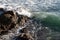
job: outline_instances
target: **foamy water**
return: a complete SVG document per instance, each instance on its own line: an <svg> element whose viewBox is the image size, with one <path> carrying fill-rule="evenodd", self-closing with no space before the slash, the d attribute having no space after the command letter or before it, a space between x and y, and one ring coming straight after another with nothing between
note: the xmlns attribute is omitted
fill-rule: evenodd
<svg viewBox="0 0 60 40"><path fill-rule="evenodd" d="M8 11L9 10L14 10L12 11L16 12L21 15L25 15L29 17L35 16L36 18L44 20L45 19L49 17L50 18L52 19L51 22L54 18L54 21L59 21L60 21L60 17L59 19L60 15L60 0L2 0L4 1L0 0L0 8L3 8ZM59 24L58 22L57 24ZM47 20L48 20L49 19L47 19ZM57 19L58 20L56 20L56 19ZM54 23L55 22L53 22L53 23Z"/></svg>
<svg viewBox="0 0 60 40"><path fill-rule="evenodd" d="M18 12L19 14L26 15L30 17L31 16L31 12L42 12L40 11L44 12L46 11L49 12L57 12L58 13L60 9L59 7L60 1L60 0L39 0L41 1L37 0L2 0L4 1L0 0L0 7L5 8L7 10L14 10Z"/></svg>
<svg viewBox="0 0 60 40"><path fill-rule="evenodd" d="M59 31L60 32L60 0L0 0L0 8L3 8L8 11L8 10L13 10L14 12L17 12L19 15L24 15L29 17L32 17L32 16L35 17L36 20L36 22L37 20L41 20L41 24L45 26L48 27L47 29L50 28L53 30L58 32ZM40 29L42 28L39 26L39 28L36 27L37 24L35 26L35 29L37 28L37 30L35 30L36 33L38 29L39 31L41 31ZM17 34L18 34L20 29L22 29L22 28L19 28L17 29ZM40 21L38 21L38 24ZM32 28L33 30L34 28ZM34 31L31 31L34 32ZM56 34L56 33L53 33ZM47 39L47 40L49 40ZM24 27L23 27L24 28ZM45 32L45 31L44 32ZM44 36L44 35L43 35ZM57 36L57 35L56 35ZM37 37L37 36L36 36ZM40 37L39 37L40 38ZM37 38L38 39L38 38Z"/></svg>

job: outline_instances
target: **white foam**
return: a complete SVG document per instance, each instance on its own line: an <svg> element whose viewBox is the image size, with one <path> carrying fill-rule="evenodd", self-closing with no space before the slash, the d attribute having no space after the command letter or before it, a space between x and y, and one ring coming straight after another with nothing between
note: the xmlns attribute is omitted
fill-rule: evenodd
<svg viewBox="0 0 60 40"><path fill-rule="evenodd" d="M17 10L18 14L23 15L30 17L31 17L32 14L26 10L22 8L21 7L21 11L18 11Z"/></svg>
<svg viewBox="0 0 60 40"><path fill-rule="evenodd" d="M0 4L0 8L5 8L5 6Z"/></svg>
<svg viewBox="0 0 60 40"><path fill-rule="evenodd" d="M54 0L40 0L40 1L39 0L4 0L2 1L2 0L0 0L0 8L5 8L6 10L16 10L18 12L18 14L20 14L20 15L26 15L26 16L31 17L32 16L32 13L30 12L29 11L40 11L40 10L45 10L45 11L49 9L49 7L51 7L54 6L55 9L55 6L58 8L59 6L57 7L55 3L59 3L60 2L59 0L56 0L54 1ZM22 8L18 10L17 8L19 8L21 6ZM26 9L23 9L24 6ZM47 17L43 15L43 17ZM26 9L29 9L29 11L27 10ZM25 5L27 3L27 5ZM36 6L35 4L37 4ZM22 10L20 11L20 10Z"/></svg>
<svg viewBox="0 0 60 40"><path fill-rule="evenodd" d="M0 5L0 8L4 8L6 11L11 10L16 10L16 13L17 11L19 15L24 15L30 17L31 15L31 13L26 10L22 8L20 8L20 6L15 7L9 5L5 6L7 5ZM20 9L18 11L17 7Z"/></svg>

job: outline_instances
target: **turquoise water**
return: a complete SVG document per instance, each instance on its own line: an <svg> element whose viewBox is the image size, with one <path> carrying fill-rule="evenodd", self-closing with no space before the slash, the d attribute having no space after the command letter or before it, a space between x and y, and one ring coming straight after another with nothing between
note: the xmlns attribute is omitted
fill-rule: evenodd
<svg viewBox="0 0 60 40"><path fill-rule="evenodd" d="M54 16L48 16L48 17L43 19L42 22L45 26L47 26L52 29L58 31L60 31L60 19L58 17Z"/></svg>
<svg viewBox="0 0 60 40"><path fill-rule="evenodd" d="M42 24L45 26L50 28L55 31L60 31L60 16L57 16L59 15L52 13L54 14L47 12L49 13L45 12L41 12L43 13L39 13L35 14L35 18L38 19L40 19Z"/></svg>

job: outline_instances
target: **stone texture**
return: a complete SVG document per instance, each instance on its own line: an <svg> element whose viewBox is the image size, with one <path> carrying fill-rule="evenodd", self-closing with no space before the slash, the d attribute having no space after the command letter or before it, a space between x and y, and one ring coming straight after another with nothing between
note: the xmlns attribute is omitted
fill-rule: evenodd
<svg viewBox="0 0 60 40"><path fill-rule="evenodd" d="M20 35L16 36L16 40L34 40L32 36L29 32L28 29L24 28L23 29L19 31L21 32Z"/></svg>
<svg viewBox="0 0 60 40"><path fill-rule="evenodd" d="M13 37L17 36L14 34L17 34L18 36L16 38L15 40L20 40L20 39L23 40L33 40L32 36L31 35L28 31L28 29L24 28L20 30L22 31L18 34L17 33L18 28L20 31L19 27L24 27L26 22L27 22L29 18L26 16L21 15L17 15L17 13L15 13L11 10L12 11L6 11L2 8L0 8L0 11L2 11L2 14L0 16L0 40L12 40L13 39L14 40Z"/></svg>
<svg viewBox="0 0 60 40"><path fill-rule="evenodd" d="M2 12L4 13L0 15L0 34L3 34L12 28L14 28L17 22L18 17L16 17L18 16L14 14L13 11L4 11L6 12Z"/></svg>

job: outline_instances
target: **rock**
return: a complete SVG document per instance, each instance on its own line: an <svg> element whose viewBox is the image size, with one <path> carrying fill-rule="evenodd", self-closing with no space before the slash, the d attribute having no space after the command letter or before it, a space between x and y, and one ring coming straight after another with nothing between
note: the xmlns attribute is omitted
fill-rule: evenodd
<svg viewBox="0 0 60 40"><path fill-rule="evenodd" d="M5 11L4 13L0 15L0 34L2 34L15 27L15 26L17 22L17 20L18 18L16 14L15 15L13 11Z"/></svg>
<svg viewBox="0 0 60 40"><path fill-rule="evenodd" d="M6 11L2 8L0 8L0 11L4 11L2 12Z"/></svg>
<svg viewBox="0 0 60 40"><path fill-rule="evenodd" d="M28 33L29 32L27 28L22 28L24 29L20 30L20 33Z"/></svg>
<svg viewBox="0 0 60 40"><path fill-rule="evenodd" d="M0 15L6 11L2 8L0 8Z"/></svg>
<svg viewBox="0 0 60 40"><path fill-rule="evenodd" d="M26 28L23 28L21 31L20 36L19 34L16 38L16 40L34 40L32 36Z"/></svg>
<svg viewBox="0 0 60 40"><path fill-rule="evenodd" d="M22 26L27 22L28 18L27 16L19 15L18 15L11 10L12 11L6 11L2 8L0 8L0 11L4 11L3 12L0 16L0 34L4 34L5 33L9 31L7 30L11 30L11 29L16 27L17 26Z"/></svg>
<svg viewBox="0 0 60 40"><path fill-rule="evenodd" d="M16 40L33 40L32 36L29 34L22 33L22 34L18 36Z"/></svg>
<svg viewBox="0 0 60 40"><path fill-rule="evenodd" d="M30 33L28 29L26 28L19 29L21 31L19 33L21 34L17 34L18 27L19 28L20 27L24 27L25 26L25 22L26 24L29 19L29 17L21 15L18 15L11 10L12 11L5 11L4 9L0 9L0 11L3 11L1 15L0 16L0 37L2 37L2 40L8 40L12 39L10 37L10 33L12 33L14 36L11 36L13 38L15 35L15 34L19 36L16 37L16 40L34 40L32 35ZM27 23L27 25L28 25L28 24ZM5 38L6 39L4 39L4 38Z"/></svg>
<svg viewBox="0 0 60 40"><path fill-rule="evenodd" d="M29 17L21 15L19 15L18 22L19 25L22 26L28 21Z"/></svg>
<svg viewBox="0 0 60 40"><path fill-rule="evenodd" d="M16 16L16 12L15 15L13 11L8 11L4 13L6 14L5 15L6 17L11 19L12 21L12 22L16 23L18 19L17 14Z"/></svg>

